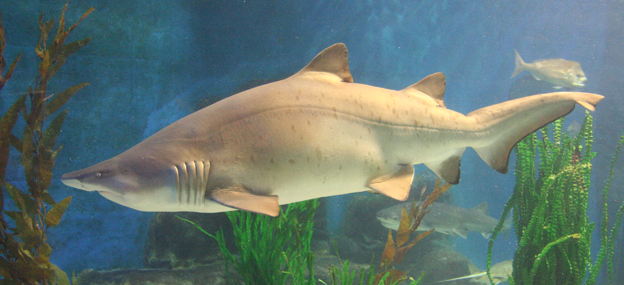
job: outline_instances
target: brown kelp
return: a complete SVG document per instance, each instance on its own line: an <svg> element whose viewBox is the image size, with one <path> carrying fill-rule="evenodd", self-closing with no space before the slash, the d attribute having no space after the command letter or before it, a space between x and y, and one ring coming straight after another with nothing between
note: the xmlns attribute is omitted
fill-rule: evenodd
<svg viewBox="0 0 624 285"><path fill-rule="evenodd" d="M33 84L10 108L0 120L0 183L10 196L18 211L4 211L4 193L1 197L0 210L4 212L0 217L0 274L4 279L2 284L70 284L67 275L50 261L51 248L47 241L46 233L49 229L58 225L71 200L71 195L57 203L48 191L52 178L52 171L56 158L63 146L56 148L56 142L68 110L62 111L49 121L75 93L88 84L73 86L58 94L48 94L47 84L65 62L68 57L90 41L89 38L65 44L68 35L93 9L87 10L77 23L65 30L65 18L66 4L60 17L56 34L50 43L47 36L54 26L54 20L43 22L43 15L39 16L40 39L35 51L40 60L37 75ZM21 163L29 190L23 191L14 185L3 180L9 158L11 145L21 153ZM5 46L4 30L0 24L0 75L6 63L2 56ZM12 74L20 57L18 56L0 82L0 90ZM17 131L22 137L16 136L13 131L21 113L24 123L23 130ZM3 215L12 219L15 223L15 228L10 228Z"/></svg>
<svg viewBox="0 0 624 285"><path fill-rule="evenodd" d="M491 253L494 240L499 233L509 211L513 209L514 226L519 242L513 263L513 276L509 280L509 284L582 284L587 275L587 269L590 268L589 277L585 284L593 284L604 258L613 252L613 240L616 227L609 238L606 233L606 224L603 219L601 235L601 251L596 264L592 266L590 254L591 236L595 223L590 223L587 214L588 195L592 167L591 160L597 155L592 151L593 139L593 118L588 113L577 137L570 137L562 131L564 119L559 119L552 124L552 134L547 126L541 129L541 141L534 133L518 143L516 150L516 182L512 197L508 200L498 225L489 241L487 264L489 272L491 264ZM622 216L619 212L618 219Z"/></svg>
<svg viewBox="0 0 624 285"><path fill-rule="evenodd" d="M244 211L233 211L227 213L233 227L233 232L238 256L236 256L227 248L223 231L219 231L214 235L207 232L191 221L178 217L180 219L190 223L204 233L217 241L225 258L226 273L231 264L246 285L263 284L315 284L313 264L315 258L313 253L310 249L314 219L314 215L319 204L317 199L295 203L289 204L286 209L276 217L272 217ZM239 284L240 280L230 279L230 284Z"/></svg>
<svg viewBox="0 0 624 285"><path fill-rule="evenodd" d="M360 273L359 285L390 285L399 284L406 280L411 279L410 285L414 285L419 284L425 273L423 273L416 281L410 277L404 272L394 268L394 264L401 263L407 252L421 240L436 229L432 229L418 235L410 241L410 237L418 228L425 215L429 212L427 209L437 198L451 187L449 183L441 184L440 180L436 178L435 189L425 199L423 203L416 203L412 201L409 214L404 207L401 217L401 220L395 240L390 229L388 234L388 238L383 252L381 256L381 263L377 273L373 274L375 267L371 266L367 275L363 269ZM353 284L355 277L355 271L349 273L348 266L348 261L345 261L342 269L334 266L329 267L330 281L332 285L345 284ZM424 187L422 193L425 193Z"/></svg>

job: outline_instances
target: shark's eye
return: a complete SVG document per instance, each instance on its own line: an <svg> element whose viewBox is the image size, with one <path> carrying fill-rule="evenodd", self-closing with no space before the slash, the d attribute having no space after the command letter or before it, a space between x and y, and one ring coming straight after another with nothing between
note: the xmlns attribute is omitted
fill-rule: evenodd
<svg viewBox="0 0 624 285"><path fill-rule="evenodd" d="M94 175L98 178L102 176L102 173L98 172Z"/></svg>

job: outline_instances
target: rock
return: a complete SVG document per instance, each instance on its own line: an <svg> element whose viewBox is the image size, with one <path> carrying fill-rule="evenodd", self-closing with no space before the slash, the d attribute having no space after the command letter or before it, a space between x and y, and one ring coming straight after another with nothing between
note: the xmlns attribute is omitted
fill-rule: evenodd
<svg viewBox="0 0 624 285"><path fill-rule="evenodd" d="M204 284L219 285L226 284L227 279L222 263L209 266L203 266L186 269L169 270L155 269L116 270L108 271L97 271L89 269L82 272L76 277L77 284L100 285L119 285L123 284L142 285L183 285Z"/></svg>
<svg viewBox="0 0 624 285"><path fill-rule="evenodd" d="M232 227L230 222L225 213L216 213L212 214L204 213L158 213L154 215L150 223L145 246L144 261L144 265L148 268L189 268L199 264L208 264L222 261L222 254L216 241L212 238L203 233L190 224L175 217L176 215L194 222L201 227L207 232L213 234L222 229L226 236L226 240L233 241L231 237L232 231ZM227 246L233 250L234 246L233 242Z"/></svg>

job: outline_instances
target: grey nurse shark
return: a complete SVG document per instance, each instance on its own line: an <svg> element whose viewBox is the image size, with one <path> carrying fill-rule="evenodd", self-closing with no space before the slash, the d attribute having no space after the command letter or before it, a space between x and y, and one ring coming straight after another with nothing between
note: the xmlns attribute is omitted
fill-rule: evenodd
<svg viewBox="0 0 624 285"><path fill-rule="evenodd" d="M428 208L429 212L423 218L417 230L422 231L430 230L435 228L435 231L453 236L467 237L468 232L473 231L479 232L483 237L488 238L498 223L498 220L490 216L489 217L487 203L484 202L471 209L467 209L444 203L435 202ZM380 210L377 214L377 218L385 228L394 230L398 230L401 219L403 208L409 213L411 206L411 202L407 203L402 203ZM508 219L504 224L502 232L506 235L512 225Z"/></svg>
<svg viewBox="0 0 624 285"><path fill-rule="evenodd" d="M240 209L275 216L279 214L279 205L315 198L372 190L398 200L407 200L414 173L413 165L423 163L448 183L458 184L460 159L466 147L472 147L489 166L502 173L506 173L510 151L520 139L544 125L572 111L576 103L592 111L603 96L587 93L565 92L528 96L483 108L466 115L446 109L444 105L445 77L440 73L433 74L402 90L398 91L355 83L349 70L347 50L345 44L336 44L319 53L307 66L291 77L236 94L178 120L135 146L115 157L84 169L63 175L61 179L65 185L88 191L96 191L113 202L141 211L162 211L220 212Z"/></svg>

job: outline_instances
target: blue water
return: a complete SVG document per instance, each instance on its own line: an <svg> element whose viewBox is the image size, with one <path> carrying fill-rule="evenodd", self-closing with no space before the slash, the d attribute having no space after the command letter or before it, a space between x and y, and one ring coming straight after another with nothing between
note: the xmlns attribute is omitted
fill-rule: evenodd
<svg viewBox="0 0 624 285"><path fill-rule="evenodd" d="M57 159L55 176L91 165L124 151L166 125L193 111L198 102L208 96L222 97L229 95L240 85L251 80L281 78L299 70L321 50L337 42L344 42L349 49L350 66L355 82L400 90L435 72L444 72L447 78L446 101L447 108L463 113L507 100L513 79L509 78L513 70L514 48L528 61L543 58L563 58L580 62L589 80L582 91L605 95L595 114L595 158L590 215L597 222L599 195L617 139L623 134L624 75L624 4L620 1L343 1L195 1L191 0L107 1L70 1L67 14L68 22L73 24L89 6L96 9L72 34L72 40L94 37L90 43L69 59L50 87L55 93L81 82L92 83L68 102L70 112L59 140L65 147ZM61 225L49 232L49 241L54 249L52 261L68 272L86 269L139 268L143 266L143 245L151 214L138 212L112 203L96 194L70 189L56 180L50 193L59 199L72 194L73 200ZM13 78L0 94L0 108L3 112L31 82L35 74L37 60L32 50L38 39L37 18L42 11L47 19L57 18L65 1L0 1L7 41L5 57L10 61L21 51L23 57ZM502 175L489 168L471 149L463 155L461 183L452 188L454 204L469 208L486 201L493 216L499 215L513 188L513 158L508 175ZM452 244L479 267L484 269L487 240L471 232L468 239L453 239ZM331 231L338 231L348 199L340 196L332 200L328 218ZM512 238L496 240L494 262L512 258L516 240ZM623 179L621 174L613 183L611 205L619 205L624 198ZM582 121L585 111L578 107L568 118ZM10 169L6 178L19 184L20 173ZM618 264L624 270L621 259Z"/></svg>

